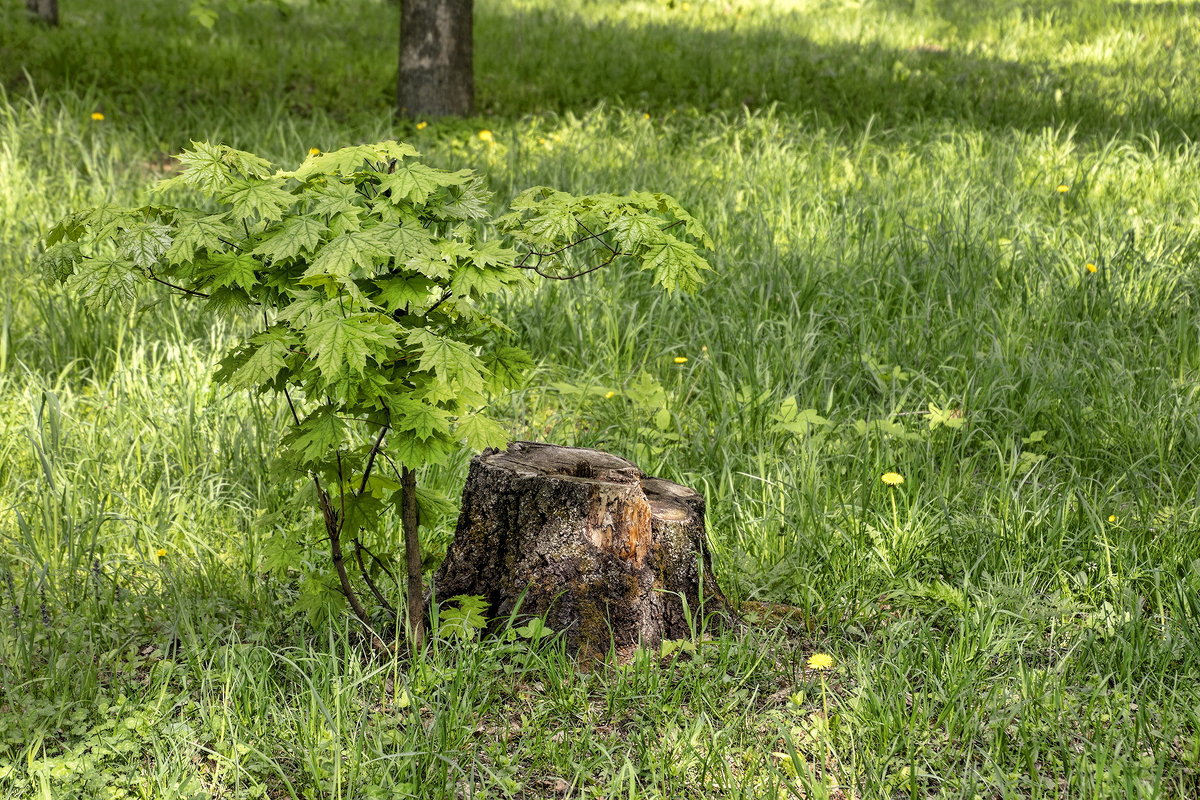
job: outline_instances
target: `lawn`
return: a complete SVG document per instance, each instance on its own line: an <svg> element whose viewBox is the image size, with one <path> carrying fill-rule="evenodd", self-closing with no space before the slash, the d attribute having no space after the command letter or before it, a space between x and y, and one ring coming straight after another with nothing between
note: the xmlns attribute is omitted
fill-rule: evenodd
<svg viewBox="0 0 1200 800"><path fill-rule="evenodd" d="M691 0L479 0L475 17L479 117L418 125L391 119L397 8L387 1L331 0L287 13L269 4L236 5L208 33L177 3L63 0L60 31L27 24L21 2L0 8L0 796L8 798L802 798L1185 798L1200 795L1200 149L1200 3L1094 0ZM731 599L794 605L787 620L760 613L748 629L578 671L558 641L436 639L419 662L377 660L358 640L344 607L310 601L326 566L280 556L284 539L321 533L301 483L271 467L286 408L214 386L212 366L235 332L194 305L148 292L129 314L94 313L37 273L41 236L66 212L105 201L138 204L190 140L218 140L292 166L309 152L387 137L412 142L435 166L478 169L502 206L520 189L541 183L576 192L652 190L673 193L713 233L713 276L696 296L664 295L643 274L616 265L579 280L511 294L494 308L539 365L498 408L513 437L606 449L705 494L715 570ZM456 504L470 453L421 477ZM453 536L453 512L425 533L431 569ZM807 668L814 652L832 656L832 669Z"/></svg>

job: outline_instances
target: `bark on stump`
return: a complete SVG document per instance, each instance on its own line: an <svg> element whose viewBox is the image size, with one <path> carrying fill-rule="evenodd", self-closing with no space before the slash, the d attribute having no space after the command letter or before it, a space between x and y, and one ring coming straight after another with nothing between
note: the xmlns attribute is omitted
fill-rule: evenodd
<svg viewBox="0 0 1200 800"><path fill-rule="evenodd" d="M440 601L456 595L482 595L488 600L491 617L507 618L516 609L521 616L545 616L548 627L564 632L568 646L584 657L602 657L614 646L619 658L628 655L639 643L654 647L663 639L687 638L703 626L707 631L737 622L713 575L705 535L704 498L693 490L658 478L647 477L629 461L601 451L516 441L504 452L491 450L473 459L464 491L456 536L433 582Z"/></svg>

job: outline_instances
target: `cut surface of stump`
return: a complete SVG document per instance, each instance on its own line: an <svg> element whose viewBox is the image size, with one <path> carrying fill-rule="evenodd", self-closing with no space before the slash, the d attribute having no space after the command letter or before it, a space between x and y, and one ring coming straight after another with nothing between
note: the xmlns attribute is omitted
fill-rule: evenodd
<svg viewBox="0 0 1200 800"><path fill-rule="evenodd" d="M569 647L582 655L602 656L614 647L618 656L628 655L639 644L654 646L664 639L679 639L736 622L713 576L705 533L704 498L692 489L659 478L645 477L633 463L603 451L515 441L504 451L488 451L471 461L455 538L433 582L440 601L458 595L480 595L487 599L492 618L544 616L550 629L563 632Z"/></svg>

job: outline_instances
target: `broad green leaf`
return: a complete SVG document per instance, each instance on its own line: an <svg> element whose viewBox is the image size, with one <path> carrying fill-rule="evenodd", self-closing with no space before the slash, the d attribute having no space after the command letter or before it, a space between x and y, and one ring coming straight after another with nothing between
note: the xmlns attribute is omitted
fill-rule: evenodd
<svg viewBox="0 0 1200 800"><path fill-rule="evenodd" d="M415 329L407 337L408 343L421 348L420 369L430 371L447 381L459 383L469 389L480 390L483 383L481 375L483 365L465 344L452 339L435 335L424 329Z"/></svg>
<svg viewBox="0 0 1200 800"><path fill-rule="evenodd" d="M261 263L249 253L220 253L213 256L209 259L209 264L204 271L205 275L212 278L211 289L237 286L248 292L257 284L256 271L262 268Z"/></svg>
<svg viewBox="0 0 1200 800"><path fill-rule="evenodd" d="M386 257L386 253L378 244L376 236L370 230L342 234L332 239L321 248L304 274L304 279L323 276L333 276L346 278L355 275L355 267L359 268L364 275L369 274L377 261Z"/></svg>
<svg viewBox="0 0 1200 800"><path fill-rule="evenodd" d="M314 322L302 331L305 343L318 369L327 380L351 372L362 374L368 357L380 358L388 349L396 346L395 337L389 334L386 328L373 320L376 315L357 315L349 317L327 315Z"/></svg>
<svg viewBox="0 0 1200 800"><path fill-rule="evenodd" d="M316 250L328 227L318 219L310 216L295 216L287 219L274 228L267 231L253 252L257 255L263 255L273 261L281 261L293 258L303 253L310 254Z"/></svg>
<svg viewBox="0 0 1200 800"><path fill-rule="evenodd" d="M480 450L491 447L502 448L508 443L510 437L508 432L502 425L480 413L461 418L455 430L455 435L464 440L471 449Z"/></svg>
<svg viewBox="0 0 1200 800"><path fill-rule="evenodd" d="M171 243L170 227L157 222L145 220L134 223L125 229L120 241L120 245L124 256L136 266L148 270L155 266L167 251Z"/></svg>
<svg viewBox="0 0 1200 800"><path fill-rule="evenodd" d="M77 264L77 271L66 280L66 286L79 293L88 307L97 310L105 307L125 305L133 300L138 277L134 266L130 261L114 256L100 256L84 259Z"/></svg>
<svg viewBox="0 0 1200 800"><path fill-rule="evenodd" d="M224 251L238 235L225 220L225 214L204 215L192 213L183 213L176 216L173 240L165 255L169 263L178 265L193 261L198 251L206 249L212 253Z"/></svg>
<svg viewBox="0 0 1200 800"><path fill-rule="evenodd" d="M390 314L398 311L405 312L423 307L435 301L430 294L438 284L423 277L393 277L377 280L380 290L376 298Z"/></svg>
<svg viewBox="0 0 1200 800"><path fill-rule="evenodd" d="M501 346L488 351L483 358L483 365L488 374L487 388L494 393L519 386L524 375L536 365L525 350L511 346Z"/></svg>
<svg viewBox="0 0 1200 800"><path fill-rule="evenodd" d="M362 210L356 203L359 196L353 184L341 181L332 181L316 187L306 195L309 202L311 213L329 218L339 214L350 214L358 217Z"/></svg>
<svg viewBox="0 0 1200 800"><path fill-rule="evenodd" d="M285 365L285 359L289 354L289 344L286 330L276 328L254 337L251 341L257 345L226 382L232 389L258 389L273 382Z"/></svg>
<svg viewBox="0 0 1200 800"><path fill-rule="evenodd" d="M392 425L398 431L409 432L421 439L427 439L436 433L446 433L450 430L448 413L435 406L410 397L402 397L392 401L390 405Z"/></svg>
<svg viewBox="0 0 1200 800"><path fill-rule="evenodd" d="M239 220L251 220L257 217L265 222L279 220L285 210L291 207L296 201L296 196L282 188L282 179L275 178L266 180L254 180L238 179L231 182L220 194L220 201L231 204L234 217Z"/></svg>
<svg viewBox="0 0 1200 800"><path fill-rule="evenodd" d="M462 170L455 172L449 172L432 168L418 162L407 162L397 166L394 172L380 176L380 190L388 192L393 202L409 201L417 205L425 204L429 196L442 187L463 185L475 175L471 170Z"/></svg>
<svg viewBox="0 0 1200 800"><path fill-rule="evenodd" d="M346 424L332 407L324 406L305 418L284 437L284 445L300 466L305 466L333 460L338 449L344 446L347 432Z"/></svg>
<svg viewBox="0 0 1200 800"><path fill-rule="evenodd" d="M698 255L694 246L673 236L666 235L663 243L647 248L643 256L642 269L654 270L654 280L669 291L680 289L687 293L694 293L704 281L701 271L712 269L705 260Z"/></svg>

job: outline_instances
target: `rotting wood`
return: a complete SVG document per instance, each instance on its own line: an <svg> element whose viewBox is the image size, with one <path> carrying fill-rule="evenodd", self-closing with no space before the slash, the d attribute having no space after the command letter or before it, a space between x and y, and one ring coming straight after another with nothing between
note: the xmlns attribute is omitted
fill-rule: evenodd
<svg viewBox="0 0 1200 800"><path fill-rule="evenodd" d="M623 658L639 645L655 646L664 639L680 639L738 623L714 577L705 534L705 499L694 490L662 479L644 476L633 463L603 451L515 441L504 451L488 451L472 460L455 538L433 583L440 601L456 595L481 595L488 600L490 617L504 619L513 614L545 616L548 627L564 633L568 646L582 656L602 657L612 649Z"/></svg>

